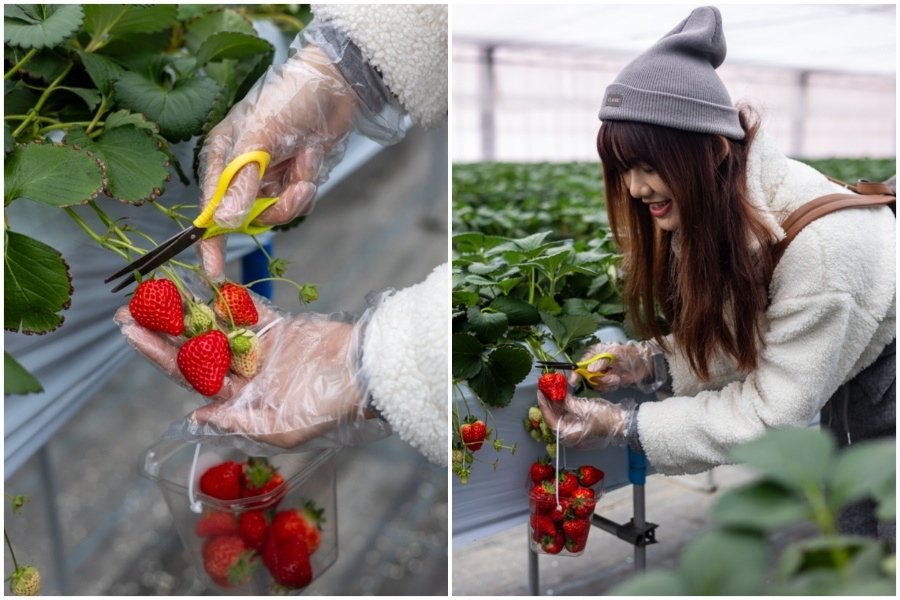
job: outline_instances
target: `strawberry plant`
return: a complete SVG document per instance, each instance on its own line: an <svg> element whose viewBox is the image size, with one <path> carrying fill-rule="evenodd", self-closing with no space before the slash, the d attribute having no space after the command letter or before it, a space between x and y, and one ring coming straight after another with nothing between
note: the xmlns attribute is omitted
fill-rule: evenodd
<svg viewBox="0 0 900 600"><path fill-rule="evenodd" d="M456 397L462 401L454 410L454 450L465 450L461 426L473 412L467 398L476 398L491 430L491 410L509 405L517 387L531 371L535 360L571 360L594 338L594 333L605 324L622 321L622 306L616 282L618 255L612 251L610 235L582 241L550 240L550 232L536 233L523 238L511 238L468 232L453 236L452 347L452 372ZM453 465L457 475L467 474L468 468L464 461ZM502 441L495 439L495 447L504 448Z"/></svg>
<svg viewBox="0 0 900 600"><path fill-rule="evenodd" d="M130 261L143 251L134 240L151 241L136 227L110 219L103 207L113 202L138 206L147 202L182 226L190 223L198 207L162 204L166 182L175 176L188 185L192 166L179 163L172 145L202 137L240 100L271 63L274 47L256 34L251 17L269 18L294 35L302 27L309 8L280 6L78 4L74 5L4 5L4 203L27 202L58 208L71 217L96 243ZM4 242L5 329L26 334L45 334L60 328L74 293L68 259L54 248L51 241L16 232L16 223L6 219ZM41 391L41 384L5 352L5 393L20 394ZM314 297L316 291L307 283L300 292L303 302ZM98 217L107 230L93 231L87 217ZM281 277L284 261L272 260L273 275Z"/></svg>

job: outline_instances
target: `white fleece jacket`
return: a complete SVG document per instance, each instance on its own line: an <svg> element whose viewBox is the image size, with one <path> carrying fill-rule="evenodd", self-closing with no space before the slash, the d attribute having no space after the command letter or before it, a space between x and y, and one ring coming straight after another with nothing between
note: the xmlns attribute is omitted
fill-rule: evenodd
<svg viewBox="0 0 900 600"><path fill-rule="evenodd" d="M316 4L311 7L316 18L329 21L348 36L359 47L367 62L380 71L386 84L417 123L427 128L445 119L448 105L448 12L446 4L390 4L372 3L364 5Z"/></svg>
<svg viewBox="0 0 900 600"><path fill-rule="evenodd" d="M759 367L751 373L738 373L733 360L718 359L712 367L712 381L702 384L690 370L685 356L677 350L668 356L675 396L661 401L642 404L638 414L638 433L646 455L657 471L666 474L696 473L729 462L728 453L733 446L754 439L770 428L807 425L838 388L872 363L896 334L895 220L888 207L840 211L812 222L791 243L775 271L769 289L770 304L764 315L762 348ZM748 167L748 183L751 199L779 239L785 236L780 224L789 213L814 197L843 190L810 167L786 157L761 130L751 149Z"/></svg>
<svg viewBox="0 0 900 600"><path fill-rule="evenodd" d="M363 369L368 378L374 404L399 437L416 448L431 461L443 466L447 464L449 421L448 416L449 394L449 340L450 286L449 267L446 263L435 268L424 281L395 293L384 300L376 309L366 328L363 351Z"/></svg>

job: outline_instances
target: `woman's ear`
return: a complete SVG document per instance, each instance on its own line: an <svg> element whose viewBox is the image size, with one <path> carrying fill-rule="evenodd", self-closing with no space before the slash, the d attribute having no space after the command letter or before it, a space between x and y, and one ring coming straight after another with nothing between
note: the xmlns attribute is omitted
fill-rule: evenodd
<svg viewBox="0 0 900 600"><path fill-rule="evenodd" d="M716 164L721 165L731 153L731 145L728 139L723 136L715 136L715 150Z"/></svg>

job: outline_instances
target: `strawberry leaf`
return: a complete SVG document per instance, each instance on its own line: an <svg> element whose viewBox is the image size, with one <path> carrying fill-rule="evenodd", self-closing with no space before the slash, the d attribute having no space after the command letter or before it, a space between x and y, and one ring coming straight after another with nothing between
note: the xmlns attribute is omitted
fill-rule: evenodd
<svg viewBox="0 0 900 600"><path fill-rule="evenodd" d="M66 146L34 143L18 147L9 156L4 168L4 200L7 205L18 198L27 198L31 200L61 207L84 203L95 197L102 190L103 180L101 168L97 161L82 151Z"/></svg>
<svg viewBox="0 0 900 600"><path fill-rule="evenodd" d="M469 379L470 387L479 398L488 405L500 408L508 405L512 399L515 391L515 386L525 378L531 370L532 366L531 356L527 350L518 346L506 345L496 348L489 356L478 375Z"/></svg>
<svg viewBox="0 0 900 600"><path fill-rule="evenodd" d="M84 18L84 13L80 5L12 5L4 7L4 40L6 44L27 48L49 48L60 44L73 35L80 27Z"/></svg>
<svg viewBox="0 0 900 600"><path fill-rule="evenodd" d="M130 126L122 126L109 130L105 130L96 140L92 140L79 128L71 129L66 138L66 143L86 149L102 160L106 167L107 185L103 188L106 194L122 202L140 204L146 200L152 200L160 194L168 175L166 168L168 157L159 150L155 141L149 132Z"/></svg>
<svg viewBox="0 0 900 600"><path fill-rule="evenodd" d="M540 323L540 314L536 308L524 300L507 296L499 296L492 301L491 308L506 315L510 326L518 326L535 325Z"/></svg>
<svg viewBox="0 0 900 600"><path fill-rule="evenodd" d="M259 38L254 34L226 31L213 34L202 43L197 52L197 66L203 66L210 62L226 59L239 59L261 54L273 52L273 47L266 40Z"/></svg>
<svg viewBox="0 0 900 600"><path fill-rule="evenodd" d="M8 123L4 122L4 149L5 155L10 153L14 149L15 141L13 137L12 138L11 130Z"/></svg>
<svg viewBox="0 0 900 600"><path fill-rule="evenodd" d="M20 395L43 392L43 388L37 379L30 373L13 357L8 352L4 352L4 395Z"/></svg>
<svg viewBox="0 0 900 600"><path fill-rule="evenodd" d="M127 72L122 75L115 84L116 96L122 106L144 114L148 119L158 123L162 136L171 141L185 141L200 132L208 113L220 90L219 86L211 78L203 76L180 80L169 89L134 72Z"/></svg>
<svg viewBox="0 0 900 600"><path fill-rule="evenodd" d="M175 21L177 13L177 6L168 4L146 5L112 4L87 4L85 8L85 30L92 35L94 40L98 40L104 43L116 38L125 37L129 34L143 34L157 32L167 28Z"/></svg>
<svg viewBox="0 0 900 600"><path fill-rule="evenodd" d="M478 374L482 368L482 361L481 356L483 348L482 345L474 335L465 334L455 334L452 338L452 374L455 379L468 379Z"/></svg>
<svg viewBox="0 0 900 600"><path fill-rule="evenodd" d="M113 85L115 81L125 70L115 62L106 57L93 53L89 53L79 50L78 54L85 69L93 82L104 95L110 95L113 91Z"/></svg>
<svg viewBox="0 0 900 600"><path fill-rule="evenodd" d="M185 44L192 53L197 55L206 40L218 33L225 32L232 32L241 33L252 36L257 36L252 23L232 9L224 9L204 15L191 23L188 27L185 37Z"/></svg>
<svg viewBox="0 0 900 600"><path fill-rule="evenodd" d="M476 335L481 342L488 344L496 342L508 329L508 319L506 314L498 312L485 312L477 307L473 307L467 311L467 318L471 329Z"/></svg>
<svg viewBox="0 0 900 600"><path fill-rule="evenodd" d="M816 429L780 429L771 431L761 438L736 447L731 453L732 458L755 468L774 481L790 489L803 491L805 486L821 486L832 467L835 445L834 439ZM791 460L784 459L791 456Z"/></svg>
<svg viewBox="0 0 900 600"><path fill-rule="evenodd" d="M60 253L53 248L28 236L7 230L5 237L4 252L4 325L6 330L29 334L34 333L45 333L55 330L63 323L64 317L57 313L69 307L72 291L69 267Z"/></svg>

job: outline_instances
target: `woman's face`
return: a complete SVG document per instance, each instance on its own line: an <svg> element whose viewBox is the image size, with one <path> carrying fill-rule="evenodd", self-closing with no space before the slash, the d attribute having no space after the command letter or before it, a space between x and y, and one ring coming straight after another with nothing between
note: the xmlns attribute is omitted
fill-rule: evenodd
<svg viewBox="0 0 900 600"><path fill-rule="evenodd" d="M680 226L680 219L676 204L672 199L672 195L669 189L655 170L647 164L639 164L628 169L624 174L624 181L632 197L637 201L642 202L653 218L655 223L663 230L673 232Z"/></svg>

